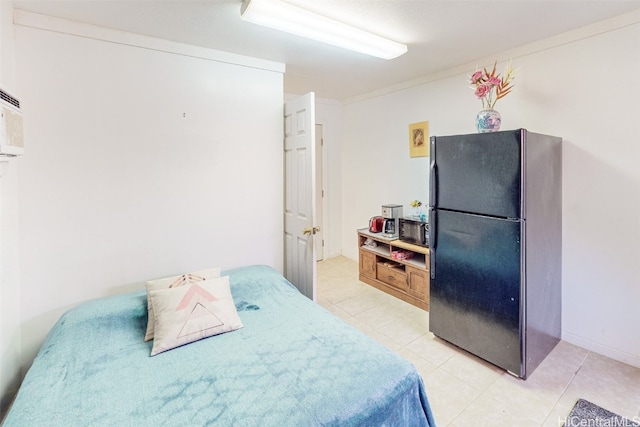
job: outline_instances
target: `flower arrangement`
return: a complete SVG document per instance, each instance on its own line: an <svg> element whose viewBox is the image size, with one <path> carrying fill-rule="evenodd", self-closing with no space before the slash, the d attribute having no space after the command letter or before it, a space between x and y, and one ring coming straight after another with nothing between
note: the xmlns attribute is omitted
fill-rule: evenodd
<svg viewBox="0 0 640 427"><path fill-rule="evenodd" d="M426 222L426 214L421 210L422 205L423 205L421 201L417 200L414 200L410 202L410 206L413 208L414 212L413 217L419 218L422 221Z"/></svg>
<svg viewBox="0 0 640 427"><path fill-rule="evenodd" d="M483 70L476 70L470 77L471 88L475 90L476 97L482 101L483 108L493 109L497 101L510 93L513 87L513 82L515 74L510 62L506 67L502 76L496 73L496 69L497 61L496 61L490 73L485 67Z"/></svg>

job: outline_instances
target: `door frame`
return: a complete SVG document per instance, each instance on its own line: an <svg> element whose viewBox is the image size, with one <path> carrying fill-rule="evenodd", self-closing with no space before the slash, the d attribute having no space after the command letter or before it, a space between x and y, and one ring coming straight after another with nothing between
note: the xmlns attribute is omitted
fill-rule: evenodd
<svg viewBox="0 0 640 427"><path fill-rule="evenodd" d="M324 148L323 125L316 123L315 126L316 133L315 134L315 155L316 179L315 184L316 192L315 219L315 223L320 224L321 227L315 235L316 257L316 261L320 261L324 259L324 233L326 229L324 218L324 202L325 198L324 185Z"/></svg>

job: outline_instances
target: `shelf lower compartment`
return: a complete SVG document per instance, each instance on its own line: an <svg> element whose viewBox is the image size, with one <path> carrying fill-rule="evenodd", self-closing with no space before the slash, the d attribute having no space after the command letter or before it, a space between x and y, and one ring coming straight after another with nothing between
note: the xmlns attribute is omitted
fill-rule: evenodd
<svg viewBox="0 0 640 427"><path fill-rule="evenodd" d="M429 304L428 302L412 296L376 279L371 278L360 274L359 280L369 285L395 297L401 300L413 305L426 311L429 311Z"/></svg>
<svg viewBox="0 0 640 427"><path fill-rule="evenodd" d="M407 281L407 276L405 272L404 267L402 264L393 263L389 261L377 262L376 275L376 279L401 290L407 292L409 287Z"/></svg>

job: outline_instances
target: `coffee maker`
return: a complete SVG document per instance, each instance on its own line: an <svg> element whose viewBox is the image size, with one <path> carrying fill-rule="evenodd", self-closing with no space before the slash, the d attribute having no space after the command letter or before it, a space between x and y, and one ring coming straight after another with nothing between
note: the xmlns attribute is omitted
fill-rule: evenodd
<svg viewBox="0 0 640 427"><path fill-rule="evenodd" d="M382 217L385 217L382 233L384 237L389 238L398 238L399 234L399 218L402 217L403 207L402 205L394 204L389 204L385 205L382 205Z"/></svg>

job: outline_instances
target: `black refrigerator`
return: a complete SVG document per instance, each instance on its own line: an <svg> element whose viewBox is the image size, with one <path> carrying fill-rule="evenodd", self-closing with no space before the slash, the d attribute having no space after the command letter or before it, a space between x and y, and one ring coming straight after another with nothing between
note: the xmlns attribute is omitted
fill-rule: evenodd
<svg viewBox="0 0 640 427"><path fill-rule="evenodd" d="M523 379L528 377L560 340L561 330L562 159L562 138L518 130L489 133L431 137L429 222L430 226L430 304L429 319L430 331L437 336Z"/></svg>

